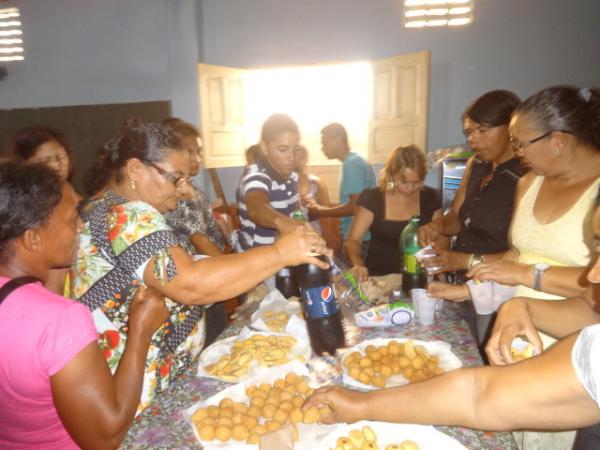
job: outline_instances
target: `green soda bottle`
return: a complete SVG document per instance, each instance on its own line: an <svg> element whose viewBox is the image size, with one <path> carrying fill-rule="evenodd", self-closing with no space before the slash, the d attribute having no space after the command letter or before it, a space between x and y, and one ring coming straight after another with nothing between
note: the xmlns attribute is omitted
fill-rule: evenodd
<svg viewBox="0 0 600 450"><path fill-rule="evenodd" d="M426 275L422 269L418 260L416 254L421 248L419 244L417 232L420 226L420 220L419 216L413 216L403 230L400 236L399 245L402 256L401 264L402 282L402 290L405 296L410 297L410 289L421 288L425 288L427 281Z"/></svg>

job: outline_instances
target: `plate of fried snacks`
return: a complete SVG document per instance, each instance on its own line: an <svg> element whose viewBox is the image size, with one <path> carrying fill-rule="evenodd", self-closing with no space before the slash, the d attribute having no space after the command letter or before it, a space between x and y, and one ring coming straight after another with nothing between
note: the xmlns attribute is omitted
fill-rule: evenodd
<svg viewBox="0 0 600 450"><path fill-rule="evenodd" d="M447 343L439 341L428 342L409 339L387 339L380 338L365 341L344 351L341 357L343 369L343 382L348 385L368 390L391 387L424 380L454 369L461 367L462 363L458 357L451 352L451 346Z"/></svg>
<svg viewBox="0 0 600 450"><path fill-rule="evenodd" d="M320 440L337 426L321 425L317 423L321 415L329 411L327 407L312 407L302 412L301 407L305 400L314 390L309 384L307 367L298 362L294 362L286 367L277 367L265 374L256 375L226 389L216 395L194 405L182 412L204 449L234 449L238 450L257 449L262 436L278 432L284 427L291 427L296 449L313 450Z"/></svg>
<svg viewBox="0 0 600 450"><path fill-rule="evenodd" d="M307 362L311 355L311 350L308 342L285 334L256 332L244 327L238 336L227 338L214 343L202 352L199 361L197 375L203 377L210 377L229 382L237 382L254 374L267 372L274 367L287 365L294 361Z"/></svg>
<svg viewBox="0 0 600 450"><path fill-rule="evenodd" d="M250 326L257 330L272 333L283 333L292 335L300 339L307 341L309 340L306 328L306 323L302 315L300 303L296 301L285 299L278 290L273 290L262 300L258 309L252 314Z"/></svg>
<svg viewBox="0 0 600 450"><path fill-rule="evenodd" d="M314 450L437 450L441 449L448 450L467 450L464 446L454 439L437 430L431 426L388 423L380 422L361 421L353 424L340 425L328 435L321 442Z"/></svg>

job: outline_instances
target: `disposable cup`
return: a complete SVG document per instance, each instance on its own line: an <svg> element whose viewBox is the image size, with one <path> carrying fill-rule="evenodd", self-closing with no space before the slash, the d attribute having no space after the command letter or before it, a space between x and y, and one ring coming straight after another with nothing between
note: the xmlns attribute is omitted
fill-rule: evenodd
<svg viewBox="0 0 600 450"><path fill-rule="evenodd" d="M493 313L495 310L493 288L493 284L489 281L477 282L470 280L465 284L467 284L475 309L476 313L481 315Z"/></svg>
<svg viewBox="0 0 600 450"><path fill-rule="evenodd" d="M429 325L433 323L437 304L439 299L430 297L425 289L412 289L410 293L418 324Z"/></svg>
<svg viewBox="0 0 600 450"><path fill-rule="evenodd" d="M510 299L514 297L516 290L516 286L511 286L500 284L496 282L493 282L493 290L494 304L495 310L498 310L503 303Z"/></svg>

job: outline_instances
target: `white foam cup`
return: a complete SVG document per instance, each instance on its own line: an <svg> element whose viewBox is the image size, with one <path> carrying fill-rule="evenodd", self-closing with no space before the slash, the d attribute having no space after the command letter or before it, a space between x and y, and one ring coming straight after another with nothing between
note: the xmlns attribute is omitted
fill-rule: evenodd
<svg viewBox="0 0 600 450"><path fill-rule="evenodd" d="M470 295L472 300L477 314L484 315L493 313L495 310L493 289L493 285L491 281L476 282L470 280L466 283L471 294Z"/></svg>
<svg viewBox="0 0 600 450"><path fill-rule="evenodd" d="M437 304L439 299L433 298L428 295L426 289L412 289L410 293L418 323L424 325L429 325L433 323Z"/></svg>
<svg viewBox="0 0 600 450"><path fill-rule="evenodd" d="M504 285L493 281L493 289L494 307L497 311L503 303L510 299L514 297L516 290L516 286L512 286Z"/></svg>

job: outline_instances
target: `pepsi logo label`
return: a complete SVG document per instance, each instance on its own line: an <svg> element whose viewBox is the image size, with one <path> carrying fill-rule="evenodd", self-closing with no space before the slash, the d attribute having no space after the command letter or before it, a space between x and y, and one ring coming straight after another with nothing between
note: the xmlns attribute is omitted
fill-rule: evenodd
<svg viewBox="0 0 600 450"><path fill-rule="evenodd" d="M321 300L325 302L329 302L332 300L333 296L333 290L331 287L327 286L321 289Z"/></svg>

